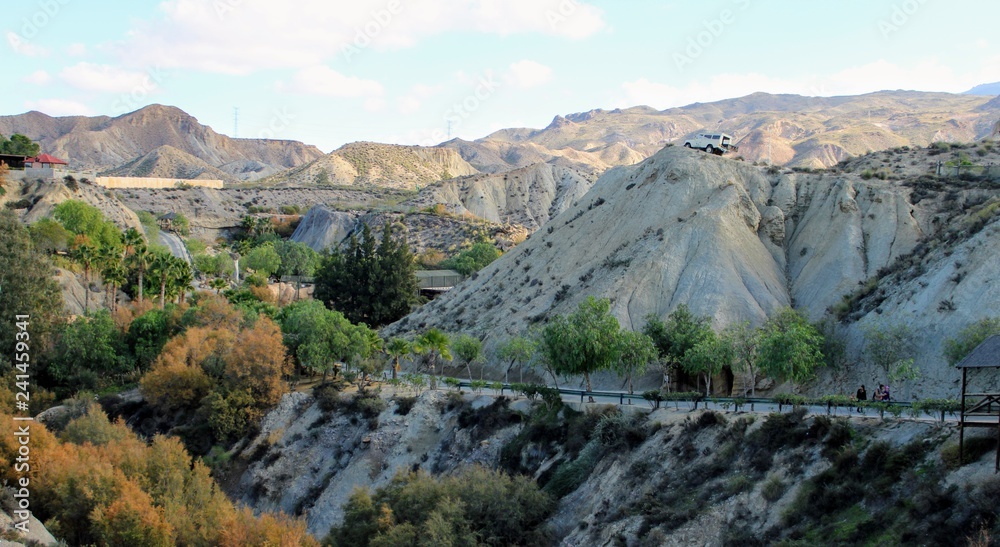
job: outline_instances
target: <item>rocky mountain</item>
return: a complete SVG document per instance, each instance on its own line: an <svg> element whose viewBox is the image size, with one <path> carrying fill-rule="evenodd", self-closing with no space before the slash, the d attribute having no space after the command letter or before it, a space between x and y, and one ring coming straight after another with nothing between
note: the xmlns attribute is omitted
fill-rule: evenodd
<svg viewBox="0 0 1000 547"><path fill-rule="evenodd" d="M346 145L331 153L302 166L266 179L265 184L301 186L306 185L371 186L411 190L417 190L436 181L478 173L478 171L464 160L453 149L438 147L402 146L366 142L359 142Z"/></svg>
<svg viewBox="0 0 1000 547"><path fill-rule="evenodd" d="M102 172L114 170L117 175L148 176L149 158L142 158L165 146L174 149L160 150L156 157L167 155L174 166L157 168L167 172L205 172L207 168L214 168L223 173L226 180L255 180L315 160L323 155L317 148L296 141L257 139L235 139L217 133L177 107L151 105L134 112L115 117L51 117L39 112L0 117L0 134L21 133L40 143L43 151L67 160L73 169Z"/></svg>
<svg viewBox="0 0 1000 547"><path fill-rule="evenodd" d="M233 180L232 175L210 165L203 160L199 158L168 145L164 145L134 160L103 173L108 176L125 176L167 178L191 179Z"/></svg>
<svg viewBox="0 0 1000 547"><path fill-rule="evenodd" d="M924 146L934 141L972 141L988 136L992 125L1000 115L1000 108L987 97L976 95L898 91L885 91L863 95L836 97L810 97L756 93L744 97L691 105L660 111L643 106L625 109L597 110L557 117L544 129L503 129L473 143L454 141L443 144L458 149L463 157L482 171L504 170L509 166L524 167L516 161L521 154L531 161L543 160L568 148L600 160L590 165L628 165L651 155L668 143L678 141L701 130L724 131L736 136L740 146L739 155L751 162L766 161L772 164L807 167L829 167L848 157L900 146Z"/></svg>
<svg viewBox="0 0 1000 547"><path fill-rule="evenodd" d="M648 313L664 317L683 302L698 314L710 316L717 328L746 320L759 324L780 307L794 305L816 321L865 283L901 269L914 270L905 282L887 282L878 302L858 312L873 314L846 328L856 350L862 326L874 321L905 321L919 335L917 366L925 371L925 380L917 385L924 397L952 395L951 376L941 358L941 341L976 319L1000 314L1000 287L988 280L997 260L996 190L992 186L958 182L950 189L934 178L880 179L867 172L807 173L763 168L678 147L668 147L638 165L613 169L600 178L588 194L548 222L528 240L456 288L385 330L388 336L435 327L451 332L468 332L493 343L556 314L569 312L587 295L611 298L612 312L626 328L639 329ZM929 150L899 150L881 154L885 164L927 164ZM948 226L959 230L946 243L930 244ZM911 260L911 252L938 247L938 255L921 255L922 264ZM984 148L983 164L997 157L997 150ZM962 230L972 222L984 223L974 235ZM944 282L948 273L963 272L958 283ZM939 303L952 301L957 312Z"/></svg>

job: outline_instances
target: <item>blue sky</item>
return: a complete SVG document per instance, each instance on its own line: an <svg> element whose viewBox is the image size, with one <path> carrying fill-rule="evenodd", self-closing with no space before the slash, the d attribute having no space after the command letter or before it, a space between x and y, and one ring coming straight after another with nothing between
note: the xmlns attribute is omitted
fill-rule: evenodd
<svg viewBox="0 0 1000 547"><path fill-rule="evenodd" d="M835 2L800 2L769 0L658 1L644 0L373 0L339 1L301 0L291 5L267 0L200 0L134 1L34 0L4 3L0 26L5 77L0 82L0 115L37 110L53 115L119 115L152 103L175 105L221 133L242 137L289 138L317 145L326 152L355 140L431 145L452 136L475 139L503 127L545 127L556 114L647 104L659 108L740 96L756 91L830 96L892 89L961 92L981 83L1000 81L999 2L961 0L843 0ZM239 109L239 128L234 127L234 107Z"/></svg>

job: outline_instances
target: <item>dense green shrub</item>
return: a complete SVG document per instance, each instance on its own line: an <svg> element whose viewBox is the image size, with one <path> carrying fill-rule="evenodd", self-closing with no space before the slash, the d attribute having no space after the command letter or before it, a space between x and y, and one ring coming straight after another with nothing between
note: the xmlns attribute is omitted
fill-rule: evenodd
<svg viewBox="0 0 1000 547"><path fill-rule="evenodd" d="M512 477L503 473L476 467L451 477L435 478L421 472L397 475L388 485L372 493L358 488L344 506L345 513L343 525L332 529L328 541L335 546L363 547L381 545L542 545L550 543L542 525L555 506L552 498L540 490L530 478Z"/></svg>

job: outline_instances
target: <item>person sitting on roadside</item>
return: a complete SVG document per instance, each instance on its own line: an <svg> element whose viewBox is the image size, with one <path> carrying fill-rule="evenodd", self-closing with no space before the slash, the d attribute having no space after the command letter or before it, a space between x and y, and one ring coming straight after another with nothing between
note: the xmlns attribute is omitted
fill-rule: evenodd
<svg viewBox="0 0 1000 547"><path fill-rule="evenodd" d="M891 400L890 395L889 389L887 385L883 386L882 387L882 393L881 400L888 403Z"/></svg>
<svg viewBox="0 0 1000 547"><path fill-rule="evenodd" d="M872 400L878 402L883 402L883 393L884 385L880 383L877 389L873 395Z"/></svg>

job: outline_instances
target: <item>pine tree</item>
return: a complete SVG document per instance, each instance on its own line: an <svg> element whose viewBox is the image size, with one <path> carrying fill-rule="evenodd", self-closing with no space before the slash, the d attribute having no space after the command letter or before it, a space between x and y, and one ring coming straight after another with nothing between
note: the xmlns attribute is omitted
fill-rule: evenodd
<svg viewBox="0 0 1000 547"><path fill-rule="evenodd" d="M360 238L356 235L352 235L346 250L337 250L325 259L317 272L315 297L333 309L340 311L353 323L363 323L377 327L396 321L408 313L417 293L416 266L414 258L404 238L394 239L390 225L385 223L379 243L367 224L363 225Z"/></svg>

